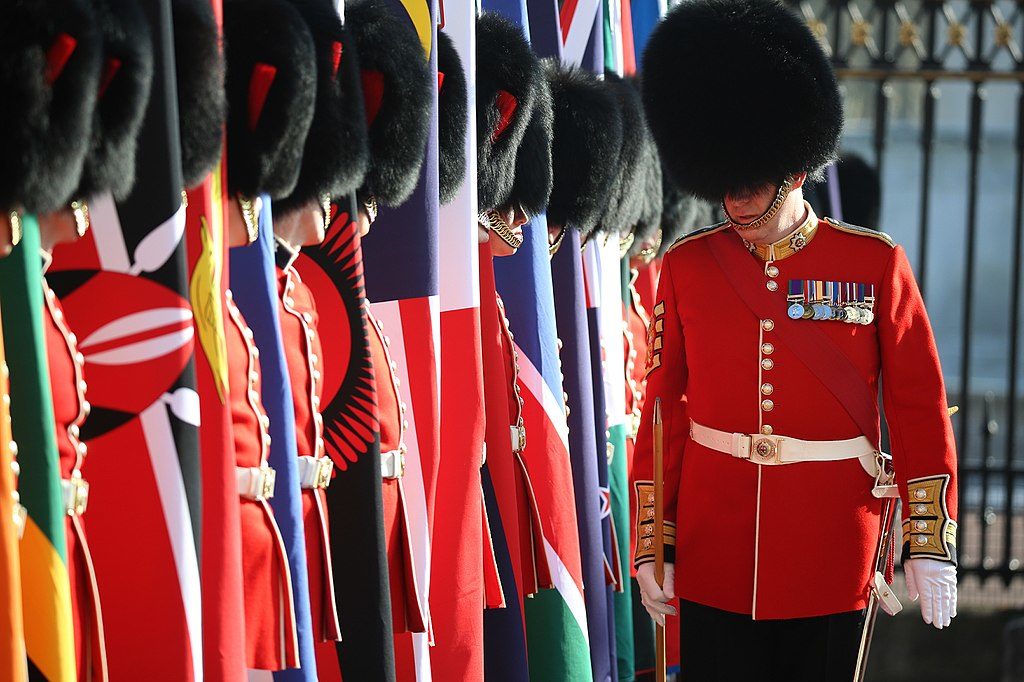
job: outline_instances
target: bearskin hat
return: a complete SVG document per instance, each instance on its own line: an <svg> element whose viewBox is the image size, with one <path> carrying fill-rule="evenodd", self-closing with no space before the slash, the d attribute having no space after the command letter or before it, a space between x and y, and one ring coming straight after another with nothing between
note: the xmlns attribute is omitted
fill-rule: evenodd
<svg viewBox="0 0 1024 682"><path fill-rule="evenodd" d="M312 36L315 53L316 92L312 118L304 144L298 178L291 193L275 202L275 208L283 215L312 202L319 203L322 196L341 197L353 191L364 181L368 160L366 124L362 108L362 88L359 77L361 61L353 32L343 25L333 0L289 0L305 21Z"/></svg>
<svg viewBox="0 0 1024 682"><path fill-rule="evenodd" d="M226 85L229 111L227 127L229 191L251 198L265 193L276 199L289 195L296 187L302 162L304 145L312 122L317 92L317 59L312 34L298 11L286 0L224 0L224 27L227 68Z"/></svg>
<svg viewBox="0 0 1024 682"><path fill-rule="evenodd" d="M226 115L226 99L224 87L224 60L218 28L209 0L171 0L183 184L187 189L196 186L211 172L220 159L223 141L223 126Z"/></svg>
<svg viewBox="0 0 1024 682"><path fill-rule="evenodd" d="M504 205L518 206L529 215L534 216L544 211L548 203L551 192L553 179L552 166L553 116L550 88L542 73L534 93L533 111L523 136L516 158L515 175L512 189Z"/></svg>
<svg viewBox="0 0 1024 682"><path fill-rule="evenodd" d="M465 147L468 111L468 97L465 73L455 45L449 36L442 31L438 31L437 36L439 145L439 191L441 204L446 204L455 198L462 184L465 173Z"/></svg>
<svg viewBox="0 0 1024 682"><path fill-rule="evenodd" d="M497 13L484 13L476 21L477 52L476 96L477 134L477 183L478 205L481 210L505 206L515 181L518 150L530 120L543 71L521 28Z"/></svg>
<svg viewBox="0 0 1024 682"><path fill-rule="evenodd" d="M90 144L76 196L87 197L109 190L118 201L126 198L134 185L136 170L136 146L150 95L154 65L153 46L148 21L140 6L133 0L93 0L94 10L103 45L103 63L96 107L94 112Z"/></svg>
<svg viewBox="0 0 1024 682"><path fill-rule="evenodd" d="M660 219L660 225L662 232L662 238L659 250L659 255L663 255L672 244L680 237L696 228L704 225L700 212L700 200L680 189L667 174L663 172L663 198Z"/></svg>
<svg viewBox="0 0 1024 682"><path fill-rule="evenodd" d="M668 172L682 190L718 203L725 195L768 184L780 184L788 173L807 172L812 180L820 179L823 168L835 158L844 118L836 77L821 45L802 20L779 0L682 0L654 30L643 56L643 97L647 117Z"/></svg>
<svg viewBox="0 0 1024 682"><path fill-rule="evenodd" d="M638 255L645 242L652 237L660 226L663 203L663 179L661 166L656 147L652 137L648 134L645 138L642 161L642 172L644 179L641 189L643 193L639 217L633 227L632 233L634 238L629 250L629 256Z"/></svg>
<svg viewBox="0 0 1024 682"><path fill-rule="evenodd" d="M369 165L359 194L362 199L372 195L383 205L396 206L404 202L415 189L426 152L426 146L431 120L434 82L422 43L409 20L395 13L385 0L354 0L346 6L346 26L354 39L359 57L369 148Z"/></svg>
<svg viewBox="0 0 1024 682"><path fill-rule="evenodd" d="M636 223L643 209L645 174L643 164L648 133L644 118L642 103L638 92L614 72L606 71L604 85L613 92L622 114L623 136L615 175L604 214L600 221L601 228L609 232L627 232Z"/></svg>
<svg viewBox="0 0 1024 682"><path fill-rule="evenodd" d="M553 111L553 184L547 210L548 224L576 229L587 235L595 227L603 212L616 175L616 165L622 144L623 130L622 112L614 94L593 74L577 68L563 68L551 59L544 61L551 91Z"/></svg>
<svg viewBox="0 0 1024 682"><path fill-rule="evenodd" d="M86 0L34 0L0 3L0 87L4 100L0 110L0 145L6 160L0 164L0 208L38 213L55 211L68 201L78 185L91 138L90 133L100 78L102 44L91 7Z"/></svg>

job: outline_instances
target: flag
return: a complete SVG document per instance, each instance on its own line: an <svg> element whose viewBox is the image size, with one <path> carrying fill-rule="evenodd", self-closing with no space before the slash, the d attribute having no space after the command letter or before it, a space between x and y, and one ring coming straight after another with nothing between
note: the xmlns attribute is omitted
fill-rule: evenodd
<svg viewBox="0 0 1024 682"><path fill-rule="evenodd" d="M154 74L151 94L138 143L139 168L145 168L129 197L116 204L108 195L89 202L92 228L84 240L57 248L47 279L61 300L70 327L76 332L85 361L92 411L81 432L90 450L84 474L90 485L90 501L86 521L103 609L108 667L110 678L202 680L202 614L199 561L201 494L198 426L200 417L193 352L195 330L189 297L184 242L185 221L169 1L162 0L144 4L154 43Z"/></svg>
<svg viewBox="0 0 1024 682"><path fill-rule="evenodd" d="M438 680L482 681L484 677L484 560L491 555L483 550L485 514L481 474L484 434L483 380L479 288L476 185L476 118L469 114L463 152L467 163L463 184L454 200L440 208L439 251L440 276L439 281L440 324L441 454L437 477L437 496L447 502L435 508L432 552L432 585L430 605L435 644L431 651L431 670ZM449 5L444 17L445 31L454 43L467 74L467 112L475 111L474 79L475 67L475 6L471 3Z"/></svg>
<svg viewBox="0 0 1024 682"><path fill-rule="evenodd" d="M642 55L648 39L654 28L667 11L667 0L628 0L633 43L636 57Z"/></svg>
<svg viewBox="0 0 1024 682"><path fill-rule="evenodd" d="M380 460L380 438L375 379L368 347L361 242L353 209L356 199L351 195L333 206L332 219L322 245L304 247L295 264L302 278L313 292L319 314L318 333L325 358L321 406L327 455L335 462L335 475L326 491L327 496L333 571L342 639L336 645L336 671L319 656L318 671L321 681L340 680L342 673L350 680L395 680L394 649L383 514Z"/></svg>
<svg viewBox="0 0 1024 682"><path fill-rule="evenodd" d="M187 250L190 300L198 343L195 356L201 423L199 429L203 500L202 535L204 539L199 570L203 586L203 660L205 679L210 682L245 679L245 635L239 498L237 492L232 424L228 394L228 363L225 338L224 292L228 279L226 275L225 173L226 164L222 163L202 184L187 193L185 236Z"/></svg>
<svg viewBox="0 0 1024 682"><path fill-rule="evenodd" d="M16 448L11 431L9 377L2 332L0 332L0 678L14 682L25 682L27 678L27 656L25 648L19 551L19 536L15 518L23 513L16 493L15 462Z"/></svg>
<svg viewBox="0 0 1024 682"><path fill-rule="evenodd" d="M255 343L260 352L262 404L270 420L271 446L267 464L276 471L275 493L270 503L285 546L291 575L301 670L274 673L273 678L287 676L307 682L316 682L317 676L311 622L305 542L297 459L294 410L290 380L285 359L279 319L271 201L268 196L261 196L262 208L259 218L259 238L255 244L230 249L229 262L233 299L254 334ZM271 678L269 673L254 676L262 680Z"/></svg>
<svg viewBox="0 0 1024 682"><path fill-rule="evenodd" d="M0 305L12 395L10 410L13 436L19 447L19 494L28 514L23 537L19 545L25 644L30 672L52 682L73 682L76 678L70 587L67 565L64 511L54 427L54 419L42 320L43 306L42 280L38 225L34 216L26 215L22 217L23 239L8 256L0 259Z"/></svg>
<svg viewBox="0 0 1024 682"><path fill-rule="evenodd" d="M405 440L408 450L402 484L411 537L413 569L419 592L421 610L427 620L427 633L396 633L395 640L398 679L431 680L429 597L431 578L431 537L440 453L439 406L440 323L438 267L438 240L439 220L437 97L435 89L431 129L417 187L407 201L398 208L380 207L379 215L363 245L366 290L372 315L381 321L391 341L389 351L396 364L402 399L407 404ZM418 33L436 82L436 55L433 46L436 36L436 7L432 0L389 0L394 11L410 22Z"/></svg>

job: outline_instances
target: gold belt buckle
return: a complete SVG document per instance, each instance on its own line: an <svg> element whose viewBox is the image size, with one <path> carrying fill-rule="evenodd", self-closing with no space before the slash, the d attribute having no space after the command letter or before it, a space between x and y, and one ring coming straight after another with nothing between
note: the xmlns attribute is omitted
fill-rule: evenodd
<svg viewBox="0 0 1024 682"><path fill-rule="evenodd" d="M316 480L315 484L317 488L325 489L329 486L334 466L332 460L328 457L321 457L317 459L318 464Z"/></svg>
<svg viewBox="0 0 1024 682"><path fill-rule="evenodd" d="M758 463L765 464L780 464L779 458L781 441L767 436L752 436L751 440L750 459Z"/></svg>
<svg viewBox="0 0 1024 682"><path fill-rule="evenodd" d="M256 488L257 490L257 499L269 500L273 498L276 484L276 470L266 465L259 467L259 476Z"/></svg>

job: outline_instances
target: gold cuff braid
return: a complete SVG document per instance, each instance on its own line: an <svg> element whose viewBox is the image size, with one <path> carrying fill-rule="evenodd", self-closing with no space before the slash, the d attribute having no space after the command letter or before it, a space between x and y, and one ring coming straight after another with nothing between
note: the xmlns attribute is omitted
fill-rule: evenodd
<svg viewBox="0 0 1024 682"><path fill-rule="evenodd" d="M655 504L654 485L652 481L636 481L634 485L636 492L637 516L636 543L634 559L634 566L638 567L643 564L655 561ZM665 519L663 531L663 540L665 552L665 560L669 562L674 561L674 553L676 533L675 523Z"/></svg>
<svg viewBox="0 0 1024 682"><path fill-rule="evenodd" d="M956 563L956 546L957 522L949 517L946 500L950 478L949 474L920 478L908 481L908 517L903 520L904 558L932 558Z"/></svg>

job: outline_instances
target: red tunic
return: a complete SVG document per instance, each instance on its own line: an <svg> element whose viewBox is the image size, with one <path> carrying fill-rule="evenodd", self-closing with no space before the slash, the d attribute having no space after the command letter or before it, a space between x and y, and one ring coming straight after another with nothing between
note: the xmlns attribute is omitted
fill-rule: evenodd
<svg viewBox="0 0 1024 682"><path fill-rule="evenodd" d="M630 437L626 440L627 465L628 473L632 475L635 441L642 413L646 370L648 315L641 302L640 297L634 285L637 277L637 271L633 270L629 290L630 302L624 307L627 324L624 328L624 363L626 410L631 416L631 426ZM635 490L630 486L630 509L635 511ZM631 529L636 530L636 518L631 518ZM632 534L630 546L635 545L636 539L634 531Z"/></svg>
<svg viewBox="0 0 1024 682"><path fill-rule="evenodd" d="M652 477L652 398L661 397L665 438L665 518L675 524L676 592L685 599L760 619L808 617L865 608L873 570L882 501L872 496L873 480L856 460L760 465L696 444L689 435L690 421L725 432L775 435L814 441L849 439L863 434L843 406L774 331L776 324L817 325L840 349L873 392L882 378L886 416L892 436L893 461L907 522L923 530L908 535L910 555L955 559L956 477L955 446L938 355L924 305L903 250L882 234L814 218L813 213L796 234L780 243L772 263L751 255L748 269L731 269L778 294L778 318L760 320L748 309L726 278L709 246L715 240L741 239L724 223L679 240L664 258L657 301L652 311L647 398L635 452L633 476L641 493L639 517L648 513L646 487ZM834 281L875 286L874 319L867 325L830 320L788 320L786 294L790 280ZM637 548L637 564L654 560L643 539Z"/></svg>
<svg viewBox="0 0 1024 682"><path fill-rule="evenodd" d="M82 469L87 451L86 445L79 437L80 428L89 413L89 405L85 397L87 387L83 377L84 358L77 348L77 337L67 328L60 302L43 279L45 301L44 312L46 346L53 402L60 473L65 487L82 480ZM97 584L81 514L69 512L66 516L68 570L70 581L76 662L79 680L106 680L106 666L102 619Z"/></svg>
<svg viewBox="0 0 1024 682"><path fill-rule="evenodd" d="M394 632L426 632L426 620L421 607L421 600L414 570L410 531L401 476L383 478L383 505L385 538L387 547L393 626ZM402 401L399 391L399 381L396 375L397 367L389 351L390 339L384 332L382 322L374 317L366 303L367 318L371 321L368 337L369 351L377 386L376 394L380 425L380 450L383 457L398 457L404 462L406 447L404 440L406 406Z"/></svg>
<svg viewBox="0 0 1024 682"><path fill-rule="evenodd" d="M297 456L324 457L323 422L319 409L322 392L322 351L316 330L318 318L312 292L303 282L292 264L298 252L292 253L278 241L278 287L280 320L283 344L290 378L296 423ZM332 572L326 495L323 488L303 488L302 501L312 623L315 642L338 641L341 637Z"/></svg>
<svg viewBox="0 0 1024 682"><path fill-rule="evenodd" d="M243 580L245 594L245 643L246 665L250 669L277 670L299 667L297 636L290 571L286 550L268 500L253 500L242 497L240 501ZM229 321L225 326L232 433L236 467L257 468L266 466L270 443L269 422L261 401L261 370L252 332L227 291L225 295Z"/></svg>

